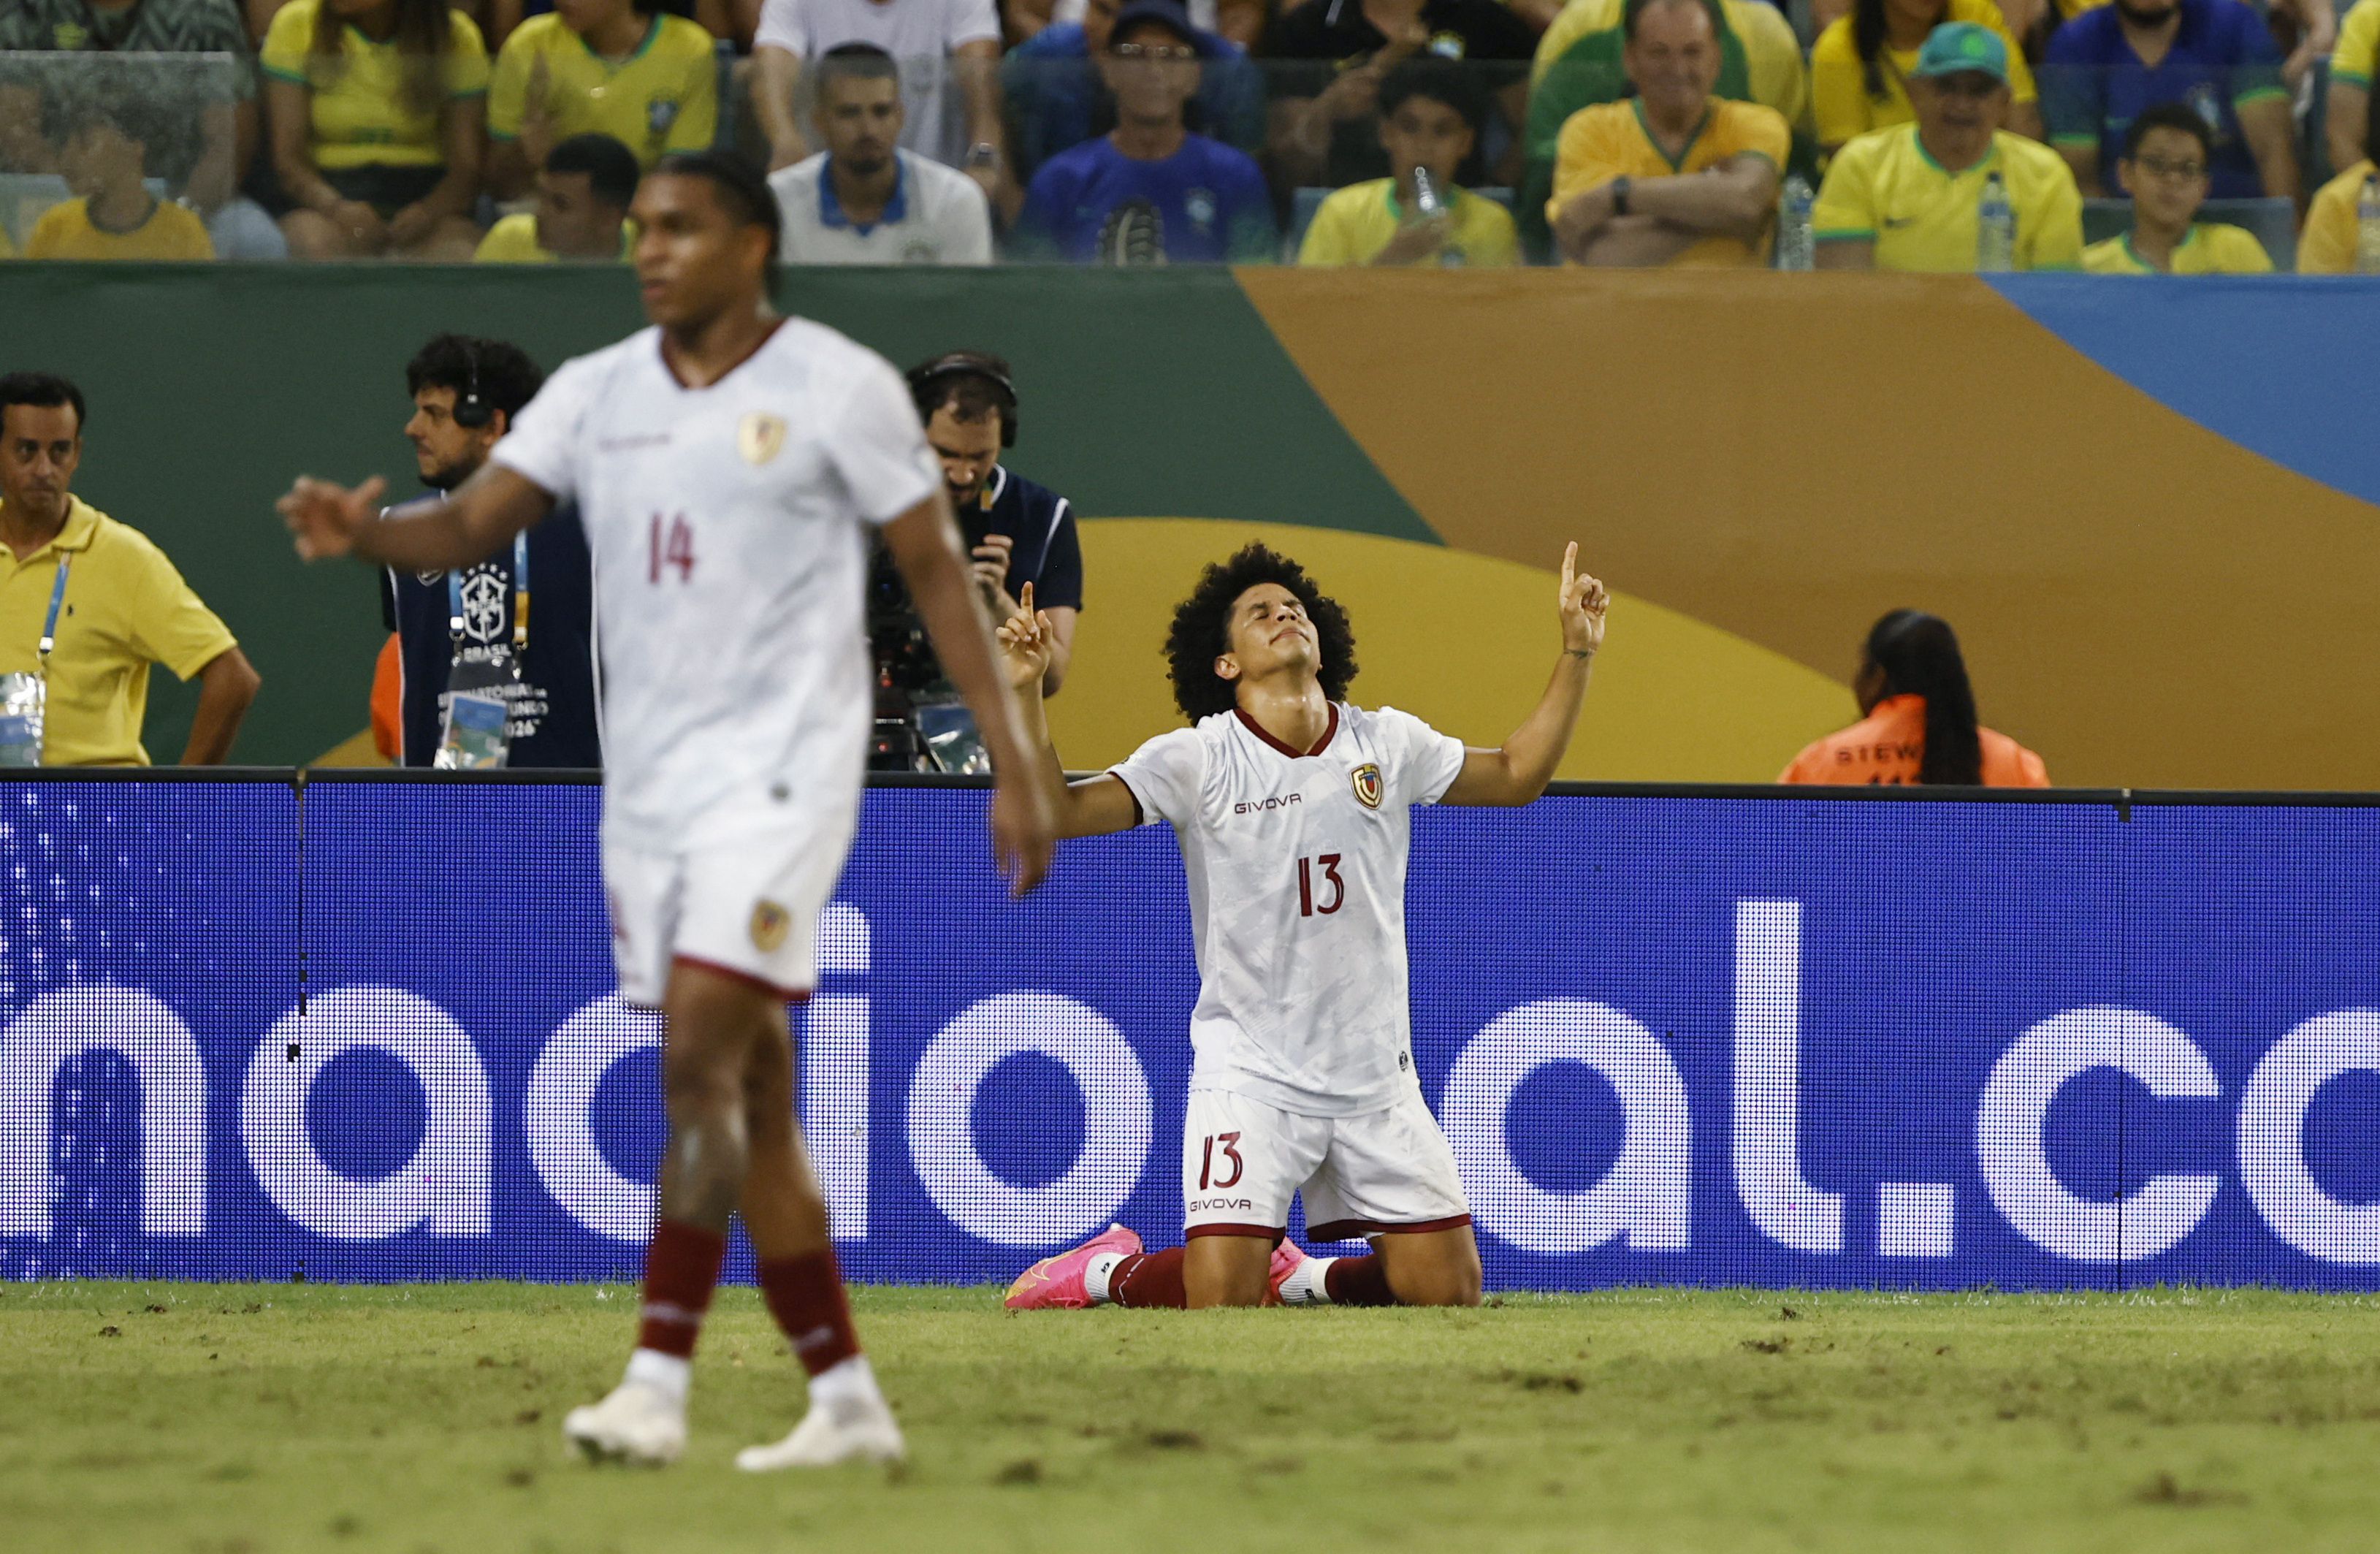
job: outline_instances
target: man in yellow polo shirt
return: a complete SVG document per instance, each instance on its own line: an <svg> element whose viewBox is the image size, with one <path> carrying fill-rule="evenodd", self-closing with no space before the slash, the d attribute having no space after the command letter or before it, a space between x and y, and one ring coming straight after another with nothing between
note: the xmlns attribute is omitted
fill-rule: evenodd
<svg viewBox="0 0 2380 1554"><path fill-rule="evenodd" d="M1916 122L1867 132L1852 140L1833 159L1812 212L1816 268L1956 272L2080 268L2082 253L2081 199L2072 173L2061 156L2038 142L1997 128L2008 108L2010 55L1998 34L1973 23L1949 22L1935 29L1922 46L1908 82ZM1986 225L1984 211L2005 200L2006 215Z"/></svg>
<svg viewBox="0 0 2380 1554"><path fill-rule="evenodd" d="M84 399L73 383L47 373L13 373L0 378L0 685L9 688L0 718L0 762L31 764L23 713L29 682L39 682L42 710L39 765L148 765L140 736L151 663L162 662L182 679L198 678L201 694L181 764L210 765L224 762L261 682L222 622L202 604L164 554L145 537L72 497L68 489L81 453Z"/></svg>
<svg viewBox="0 0 2380 1554"><path fill-rule="evenodd" d="M625 145L648 169L665 152L707 149L717 125L716 63L711 37L699 24L662 11L657 0L565 0L552 12L525 20L507 39L495 60L489 91L489 187L502 199L525 192L555 141L587 132L606 134Z"/></svg>
<svg viewBox="0 0 2380 1554"><path fill-rule="evenodd" d="M1766 261L1780 169L1789 153L1791 131L1783 116L1769 107L1714 96L1722 59L1718 29L1707 0L1626 0L1622 62L1636 93L1630 99L1580 109L1563 125L1558 142L1554 188L1545 211L1561 256L1570 262L1597 265L1753 265Z"/></svg>

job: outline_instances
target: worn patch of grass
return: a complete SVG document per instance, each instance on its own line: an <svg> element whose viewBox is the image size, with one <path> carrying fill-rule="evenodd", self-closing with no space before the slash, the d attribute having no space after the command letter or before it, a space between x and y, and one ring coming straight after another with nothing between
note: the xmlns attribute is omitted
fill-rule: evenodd
<svg viewBox="0 0 2380 1554"><path fill-rule="evenodd" d="M0 1287L0 1535L9 1549L270 1554L280 1550L1014 1550L1615 1549L1621 1550L2369 1548L2380 1525L2380 1307L2359 1298L2206 1290L2059 1297L1629 1290L1565 1297L1510 1296L1483 1310L1005 1314L986 1289L860 1289L860 1325L912 1440L909 1468L749 1477L731 1467L735 1447L782 1434L800 1411L798 1376L749 1291L724 1291L702 1345L688 1459L666 1473L590 1469L564 1450L560 1414L609 1387L629 1340L634 1292L618 1286L257 1286L67 1282Z"/></svg>

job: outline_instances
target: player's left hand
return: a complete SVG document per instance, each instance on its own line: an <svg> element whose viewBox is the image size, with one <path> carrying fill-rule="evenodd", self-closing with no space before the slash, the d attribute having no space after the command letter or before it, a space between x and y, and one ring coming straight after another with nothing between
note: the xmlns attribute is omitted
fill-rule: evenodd
<svg viewBox="0 0 2380 1554"><path fill-rule="evenodd" d="M276 505L294 539L298 556L308 562L347 554L355 549L358 536L377 518L379 499L385 490L385 481L377 476L352 490L301 475Z"/></svg>
<svg viewBox="0 0 2380 1554"><path fill-rule="evenodd" d="M1600 648L1604 639L1609 599L1608 589L1597 578L1576 569L1577 545L1573 541L1567 546L1561 565L1558 606L1566 652L1593 653Z"/></svg>

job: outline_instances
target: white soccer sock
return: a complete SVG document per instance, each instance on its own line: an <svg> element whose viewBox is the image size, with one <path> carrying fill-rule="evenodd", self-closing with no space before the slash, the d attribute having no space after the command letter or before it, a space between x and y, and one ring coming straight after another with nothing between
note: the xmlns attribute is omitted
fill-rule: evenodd
<svg viewBox="0 0 2380 1554"><path fill-rule="evenodd" d="M848 1422L854 1415L885 1406L866 1354L856 1354L809 1378L808 1388L812 1407L823 1409L839 1422Z"/></svg>
<svg viewBox="0 0 2380 1554"><path fill-rule="evenodd" d="M1308 1257L1284 1280L1281 1289L1281 1299L1284 1305L1315 1304L1332 1304L1327 1290L1327 1269L1338 1258Z"/></svg>
<svg viewBox="0 0 2380 1554"><path fill-rule="evenodd" d="M657 1390L682 1410L686 1405L690 1388L691 1365L688 1359L639 1347L632 1353L624 1378L625 1382L644 1384Z"/></svg>
<svg viewBox="0 0 2380 1554"><path fill-rule="evenodd" d="M1111 1302L1110 1281L1113 1272L1127 1255L1111 1253L1096 1256L1086 1265L1085 1286L1087 1296L1093 1305Z"/></svg>

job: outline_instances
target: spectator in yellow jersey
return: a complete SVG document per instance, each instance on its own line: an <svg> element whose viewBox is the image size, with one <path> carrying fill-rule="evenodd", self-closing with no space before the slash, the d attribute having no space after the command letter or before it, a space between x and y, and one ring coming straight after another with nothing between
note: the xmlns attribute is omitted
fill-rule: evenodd
<svg viewBox="0 0 2380 1554"><path fill-rule="evenodd" d="M468 215L479 191L488 63L478 29L468 16L439 0L289 0L273 16L261 51L273 167L291 209L281 220L294 258L322 259L382 256L424 259L468 259L480 236Z"/></svg>
<svg viewBox="0 0 2380 1554"><path fill-rule="evenodd" d="M67 108L65 93L48 94L43 106L58 145L58 166L74 197L42 214L29 237L24 255L30 259L176 261L213 259L214 253L204 222L190 210L157 198L143 180L150 147L166 133L156 109L123 91L107 89ZM71 115L71 127L55 121Z"/></svg>
<svg viewBox="0 0 2380 1554"><path fill-rule="evenodd" d="M2357 0L2338 23L2335 47L2329 55L2325 127L2330 166L2342 171L2363 159L2373 81L2380 72L2380 0Z"/></svg>
<svg viewBox="0 0 2380 1554"><path fill-rule="evenodd" d="M2210 187L2211 137L2204 117L2187 103L2170 103L2150 106L2134 118L2127 131L2124 154L2116 164L2116 177L2132 200L2133 221L2130 232L2091 246L2083 251L2083 269L2100 274L2161 273L2188 274L2266 273L2274 265L2254 235L2235 225L2194 220Z"/></svg>
<svg viewBox="0 0 2380 1554"><path fill-rule="evenodd" d="M501 218L479 246L475 261L502 262L618 262L627 260L632 240L625 217L641 176L638 162L625 147L609 136L590 132L567 138L551 150L539 175L536 211Z"/></svg>
<svg viewBox="0 0 2380 1554"><path fill-rule="evenodd" d="M2380 176L2380 137L2368 123L2362 156L2323 186L2311 201L2298 240L2296 268L2299 273L2357 273L2360 232L2359 205L2375 176Z"/></svg>
<svg viewBox="0 0 2380 1554"><path fill-rule="evenodd" d="M37 683L43 713L37 749L23 741L24 724L15 724L0 757L13 764L64 766L149 764L140 739L151 665L161 662L182 679L198 679L200 696L180 764L209 765L224 762L261 682L221 620L210 613L152 541L69 494L82 449L84 399L73 383L47 373L13 373L0 378L0 677L14 677L12 700L21 703L29 682Z"/></svg>
<svg viewBox="0 0 2380 1554"><path fill-rule="evenodd" d="M1853 10L1825 29L1811 49L1811 92L1817 140L1829 155L1860 133L1911 122L1917 114L1907 82L1914 74L1922 46L1940 25L1961 23L1991 30L2002 43L2007 62L2002 73L2008 91L1998 127L2037 140L2043 136L2035 83L1995 0L1856 0Z"/></svg>
<svg viewBox="0 0 2380 1554"><path fill-rule="evenodd" d="M1747 265L1766 260L1780 168L1790 152L1790 127L1774 109L1713 95L1721 60L1718 30L1706 0L1626 0L1623 62L1635 94L1628 100L1583 108L1564 125L1559 140L1554 188L1546 211L1561 256L1571 262L1597 265Z"/></svg>
<svg viewBox="0 0 2380 1554"><path fill-rule="evenodd" d="M1976 24L1946 23L1926 40L1908 75L1917 121L1857 136L1836 155L1816 198L1812 222L1817 268L1964 272L1998 266L2019 270L2077 269L2082 261L2081 200L2071 171L2056 151L1998 127L2008 103L2010 58L2001 36ZM2009 204L2005 253L1986 252L1980 209L1996 181Z"/></svg>
<svg viewBox="0 0 2380 1554"><path fill-rule="evenodd" d="M625 146L648 168L665 152L700 150L711 144L717 125L716 67L710 35L695 22L661 11L656 0L556 0L554 12L525 20L505 42L494 65L488 99L489 186L502 199L526 190L556 141L583 133L603 133Z"/></svg>
<svg viewBox="0 0 2380 1554"><path fill-rule="evenodd" d="M1502 206L1456 185L1456 170L1470 156L1488 104L1486 89L1475 76L1455 61L1427 57L1403 61L1389 71L1380 85L1378 136L1394 175L1338 189L1322 202L1305 234L1297 260L1302 264L1509 266L1517 260L1517 234L1512 215ZM1441 209L1432 216L1417 210L1416 172L1427 176Z"/></svg>

